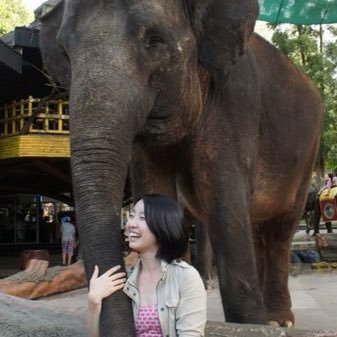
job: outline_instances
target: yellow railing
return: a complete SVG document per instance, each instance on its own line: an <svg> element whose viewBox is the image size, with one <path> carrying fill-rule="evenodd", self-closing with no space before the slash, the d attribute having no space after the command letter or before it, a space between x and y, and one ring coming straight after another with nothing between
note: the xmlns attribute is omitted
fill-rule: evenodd
<svg viewBox="0 0 337 337"><path fill-rule="evenodd" d="M49 100L44 102L40 99L36 99L29 95L28 99L23 99L19 101L15 101L0 108L0 138L15 135L26 133L36 133L41 134L45 133L52 134L69 134L69 110L68 101L60 99L58 100Z"/></svg>

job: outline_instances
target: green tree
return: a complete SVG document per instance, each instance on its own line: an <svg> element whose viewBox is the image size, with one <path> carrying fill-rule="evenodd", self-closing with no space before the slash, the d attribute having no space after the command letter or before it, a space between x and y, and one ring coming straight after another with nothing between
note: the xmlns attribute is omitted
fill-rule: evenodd
<svg viewBox="0 0 337 337"><path fill-rule="evenodd" d="M276 26L272 39L273 43L295 63L303 72L309 76L319 89L323 100L324 108L324 118L322 128L321 144L316 169L318 173L323 174L325 169L337 171L337 28L333 25L319 26L287 25L286 29L280 26Z"/></svg>
<svg viewBox="0 0 337 337"><path fill-rule="evenodd" d="M33 15L24 5L21 0L0 0L0 35L4 34L13 30L15 26L25 25L33 21Z"/></svg>

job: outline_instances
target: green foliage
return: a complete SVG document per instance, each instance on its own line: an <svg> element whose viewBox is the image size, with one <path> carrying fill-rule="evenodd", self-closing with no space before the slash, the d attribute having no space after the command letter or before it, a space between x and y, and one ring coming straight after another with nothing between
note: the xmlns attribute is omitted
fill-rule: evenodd
<svg viewBox="0 0 337 337"><path fill-rule="evenodd" d="M322 131L320 153L320 162L324 164L325 168L331 171L337 168L337 28L335 25L321 26L320 27L296 25L287 25L286 30L281 26L274 26L275 30L272 39L273 43L295 63L304 73L308 75L320 90L324 105L324 117ZM323 166L321 172L325 171Z"/></svg>
<svg viewBox="0 0 337 337"><path fill-rule="evenodd" d="M4 34L13 30L15 26L25 25L33 21L33 14L23 5L22 0L0 0L0 35Z"/></svg>

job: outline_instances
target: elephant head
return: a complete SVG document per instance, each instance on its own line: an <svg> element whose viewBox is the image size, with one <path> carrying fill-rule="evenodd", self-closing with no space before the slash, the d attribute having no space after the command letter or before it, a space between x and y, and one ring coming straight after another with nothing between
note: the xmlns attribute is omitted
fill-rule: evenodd
<svg viewBox="0 0 337 337"><path fill-rule="evenodd" d="M224 79L240 55L244 53L247 41L253 30L258 11L256 0L92 0L61 0L53 9L41 18L40 44L45 67L53 77L70 91L70 115L71 159L74 194L87 277L91 275L94 265L98 264L102 273L113 265L122 263L122 247L119 216L127 170L131 160L133 144L138 137L159 144L173 144L180 141L194 129L202 109L206 86L201 79L205 76L216 85ZM101 319L101 336L128 336L132 334L133 328L131 319L128 326L124 318L132 315L129 304L122 294L116 294L104 301Z"/></svg>

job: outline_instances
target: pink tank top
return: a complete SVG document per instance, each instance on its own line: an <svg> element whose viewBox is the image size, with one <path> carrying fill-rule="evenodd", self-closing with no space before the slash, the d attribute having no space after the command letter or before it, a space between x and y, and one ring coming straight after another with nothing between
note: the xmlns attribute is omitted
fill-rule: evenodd
<svg viewBox="0 0 337 337"><path fill-rule="evenodd" d="M136 323L136 337L162 337L162 334L156 304L151 306L140 306L139 308L138 315Z"/></svg>

